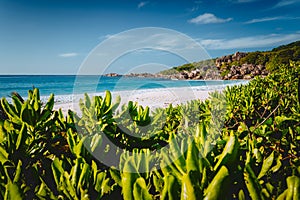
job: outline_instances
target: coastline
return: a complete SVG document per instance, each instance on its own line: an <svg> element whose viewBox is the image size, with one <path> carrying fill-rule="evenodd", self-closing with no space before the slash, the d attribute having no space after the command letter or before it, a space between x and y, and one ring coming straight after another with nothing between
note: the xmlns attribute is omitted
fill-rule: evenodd
<svg viewBox="0 0 300 200"><path fill-rule="evenodd" d="M169 106L169 104L176 105L182 104L192 100L198 99L202 101L206 100L209 96L209 93L216 91L221 91L226 87L217 87L213 89L211 88L206 90L200 87L176 87L172 88L168 88L148 89L137 90L117 91L112 91L112 102L115 102L117 96L121 96L121 101L120 106L128 103L129 101L138 102L138 105L142 105L143 107L148 106L152 111L156 108L160 108L160 107L164 108ZM75 95L71 97L69 102L62 102L56 101L54 108L56 110L61 109L64 114L70 109L80 114L79 104L79 100L83 99L84 95ZM100 93L89 94L90 97L95 96L104 96L104 92Z"/></svg>

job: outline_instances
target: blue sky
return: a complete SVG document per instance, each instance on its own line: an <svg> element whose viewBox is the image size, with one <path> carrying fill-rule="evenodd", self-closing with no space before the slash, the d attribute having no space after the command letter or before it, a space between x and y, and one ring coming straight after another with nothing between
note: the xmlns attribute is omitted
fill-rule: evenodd
<svg viewBox="0 0 300 200"><path fill-rule="evenodd" d="M76 74L85 59L98 44L114 35L134 28L153 27L159 27L174 30L187 35L199 43L212 58L240 51L268 50L280 45L300 40L300 0L218 0L214 1L206 0L191 1L187 0L133 0L129 1L121 0L117 1L87 0L0 0L0 74ZM154 72L164 68L180 65L186 62L173 55L162 52L146 52L130 53L114 62L108 71L115 71L121 73L127 73L132 66L144 65L143 71ZM160 63L163 68L153 67L146 63ZM198 60L202 60L200 55Z"/></svg>

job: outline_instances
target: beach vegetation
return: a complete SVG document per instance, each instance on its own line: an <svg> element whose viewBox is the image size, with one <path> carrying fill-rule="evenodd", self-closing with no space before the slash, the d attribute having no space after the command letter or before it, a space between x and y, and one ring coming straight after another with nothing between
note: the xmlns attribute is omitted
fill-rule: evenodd
<svg viewBox="0 0 300 200"><path fill-rule="evenodd" d="M193 100L185 104L174 106L170 104L167 108L159 108L152 111L147 107L143 107L130 100L126 105L120 105L120 98L113 100L110 92L106 91L105 95L91 97L86 94L79 104L80 114L70 110L64 115L61 110L54 110L54 95L50 96L47 102L42 103L38 89L29 90L27 99L22 101L14 94L10 102L5 98L1 98L1 106L4 117L0 119L0 199L7 199L168 199L300 199L300 112L299 81L300 63L290 62L281 66L264 78L256 77L247 84L228 87L222 92L212 92L206 101Z"/></svg>

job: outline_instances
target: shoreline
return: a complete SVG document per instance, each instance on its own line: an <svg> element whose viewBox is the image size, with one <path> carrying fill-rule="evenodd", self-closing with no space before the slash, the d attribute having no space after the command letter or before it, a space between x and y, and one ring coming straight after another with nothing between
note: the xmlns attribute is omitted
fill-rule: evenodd
<svg viewBox="0 0 300 200"><path fill-rule="evenodd" d="M111 91L112 97L112 103L114 103L117 96L121 96L121 102L119 107L123 105L128 103L129 101L138 102L138 105L142 105L143 107L148 106L152 111L157 108L165 108L169 106L169 104L178 105L189 101L198 99L202 101L206 100L209 96L209 93L216 91L223 91L225 87L221 87L219 86L214 89L210 89L204 90L203 88L195 87L179 87L169 88L147 89L138 90L116 91ZM58 110L61 108L63 113L66 114L69 109L78 113L80 113L79 104L79 100L83 99L84 95L82 94L80 95L70 95L71 98L69 102L62 102L56 101L54 106L54 110ZM106 94L103 92L99 93L93 93L89 94L90 97L95 96L103 96Z"/></svg>

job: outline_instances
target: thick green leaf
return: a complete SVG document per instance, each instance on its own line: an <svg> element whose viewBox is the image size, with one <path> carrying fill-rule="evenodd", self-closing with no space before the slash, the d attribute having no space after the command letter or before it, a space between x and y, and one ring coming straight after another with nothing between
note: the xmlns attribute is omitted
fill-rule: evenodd
<svg viewBox="0 0 300 200"><path fill-rule="evenodd" d="M169 141L170 148L169 149L172 161L180 172L183 174L186 170L186 162L180 149L177 142L176 137L174 133L171 133Z"/></svg>
<svg viewBox="0 0 300 200"><path fill-rule="evenodd" d="M205 198L203 199L208 200L212 199L216 200L225 198L224 197L224 193L225 195L227 191L227 187L229 187L228 183L227 182L229 177L229 173L228 169L224 166L221 166L220 170L218 172L215 176L212 181L209 185L205 192Z"/></svg>
<svg viewBox="0 0 300 200"><path fill-rule="evenodd" d="M18 164L16 168L14 177L13 182L14 183L18 183L19 185L22 174L22 161L20 160L19 159Z"/></svg>
<svg viewBox="0 0 300 200"><path fill-rule="evenodd" d="M134 161L132 157L131 157L125 162L124 167L121 175L122 181L121 179L122 185L122 190L123 198L128 200L132 200L134 199L132 190L135 182L140 176L137 172L137 169L134 163Z"/></svg>
<svg viewBox="0 0 300 200"><path fill-rule="evenodd" d="M95 190L99 192L101 192L101 196L98 197L100 198L105 194L110 192L111 190L112 189L110 183L109 185L110 179L108 178L106 178L106 172L101 172L97 174L97 177L95 186Z"/></svg>
<svg viewBox="0 0 300 200"><path fill-rule="evenodd" d="M72 153L75 154L75 150L76 142L74 137L75 137L73 132L72 129L68 129L67 134L68 135L67 140L69 147Z"/></svg>
<svg viewBox="0 0 300 200"><path fill-rule="evenodd" d="M246 185L249 192L250 196L252 199L256 199L258 200L263 199L261 191L262 190L261 185L260 185L258 180L250 165L251 164L246 164L244 174Z"/></svg>
<svg viewBox="0 0 300 200"><path fill-rule="evenodd" d="M22 127L20 131L19 131L16 143L16 150L17 150L21 147L25 145L25 142L27 138L27 128L24 122L22 125Z"/></svg>
<svg viewBox="0 0 300 200"><path fill-rule="evenodd" d="M18 97L14 95L12 96L12 100L14 104L15 110L18 111L16 112L20 114L21 112L22 107L22 103Z"/></svg>
<svg viewBox="0 0 300 200"><path fill-rule="evenodd" d="M25 102L22 106L21 115L21 119L22 121L27 123L32 126L34 125L33 120L33 116L31 115L31 111L29 109L29 103L30 102L26 101Z"/></svg>
<svg viewBox="0 0 300 200"><path fill-rule="evenodd" d="M180 186L177 179L174 176L170 174L164 177L164 187L162 192L161 199L166 200L175 200L180 199L180 190L181 192Z"/></svg>
<svg viewBox="0 0 300 200"><path fill-rule="evenodd" d="M195 144L194 140L193 140L189 138L188 143L189 144L187 152L187 160L186 158L187 172L193 171L198 172L199 172L199 152Z"/></svg>
<svg viewBox="0 0 300 200"><path fill-rule="evenodd" d="M21 189L19 187L16 183L8 182L8 184L6 186L6 190L4 199L7 200L21 200L23 199L22 195L23 196Z"/></svg>
<svg viewBox="0 0 300 200"><path fill-rule="evenodd" d="M3 109L7 115L13 122L17 124L21 124L21 121L19 116L14 109L15 108L11 106L5 98L2 98L1 101L1 105Z"/></svg>
<svg viewBox="0 0 300 200"><path fill-rule="evenodd" d="M257 178L259 179L263 177L270 169L272 166L274 159L274 151L265 159L264 159L262 167L260 172Z"/></svg>
<svg viewBox="0 0 300 200"><path fill-rule="evenodd" d="M52 110L54 106L54 95L55 94L51 93L49 98L44 108L44 110L47 110L52 111Z"/></svg>
<svg viewBox="0 0 300 200"><path fill-rule="evenodd" d="M84 163L83 159L81 158L77 158L75 161L75 165L72 167L71 174L70 174L72 178L71 179L71 183L74 188L77 186L78 182L81 172L81 167Z"/></svg>
<svg viewBox="0 0 300 200"><path fill-rule="evenodd" d="M287 177L287 186L288 186L287 190L286 199L289 200L289 199L293 200L300 199L300 178L297 176L294 175L292 176Z"/></svg>
<svg viewBox="0 0 300 200"><path fill-rule="evenodd" d="M135 200L151 200L153 199L149 192L145 181L144 178L140 177L139 177L134 184L133 189L133 195Z"/></svg>
<svg viewBox="0 0 300 200"><path fill-rule="evenodd" d="M104 101L105 105L105 106L107 110L103 112L106 112L110 109L111 105L111 99L112 99L110 91L106 90L105 93L105 97L103 101Z"/></svg>
<svg viewBox="0 0 300 200"><path fill-rule="evenodd" d="M8 157L9 155L4 148L0 146L0 160L1 164L3 164L8 161L9 161Z"/></svg>
<svg viewBox="0 0 300 200"><path fill-rule="evenodd" d="M237 136L232 133L231 132L230 136L218 161L214 167L215 172L216 171L223 165L227 165L233 164L237 157L237 155L239 148L239 143L237 137Z"/></svg>
<svg viewBox="0 0 300 200"><path fill-rule="evenodd" d="M88 163L84 163L82 168L81 171L80 176L78 180L77 187L77 192L81 191L80 190L80 188L87 188L90 177L91 177L90 174L91 173L89 164Z"/></svg>
<svg viewBox="0 0 300 200"><path fill-rule="evenodd" d="M62 176L64 172L64 169L62 167L62 163L58 158L54 158L54 159L51 166L52 170L52 171L57 188L58 187L60 186L60 181Z"/></svg>
<svg viewBox="0 0 300 200"><path fill-rule="evenodd" d="M196 200L200 197L197 198L197 193L201 192L196 190L199 189L196 186L192 181L190 175L190 173L186 173L188 174L184 174L182 178L181 189L181 200Z"/></svg>
<svg viewBox="0 0 300 200"><path fill-rule="evenodd" d="M111 176L114 181L120 186L122 186L121 176L120 171L116 169L116 168L112 166L109 170Z"/></svg>

